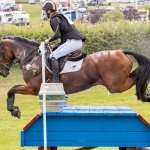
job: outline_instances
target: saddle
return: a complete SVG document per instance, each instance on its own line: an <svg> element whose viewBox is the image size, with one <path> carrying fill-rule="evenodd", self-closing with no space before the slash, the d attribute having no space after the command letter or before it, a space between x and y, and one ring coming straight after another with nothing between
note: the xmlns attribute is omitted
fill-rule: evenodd
<svg viewBox="0 0 150 150"><path fill-rule="evenodd" d="M86 57L86 53L82 53L81 49L79 50L78 50L67 55L59 58L58 60L59 62L59 71L61 72L62 71L64 67L66 62L69 61L78 61ZM46 56L47 60L46 58L47 62L45 62L49 65L47 66L50 66L49 70L50 69L51 71L51 67L49 64L50 64L49 55L48 53Z"/></svg>

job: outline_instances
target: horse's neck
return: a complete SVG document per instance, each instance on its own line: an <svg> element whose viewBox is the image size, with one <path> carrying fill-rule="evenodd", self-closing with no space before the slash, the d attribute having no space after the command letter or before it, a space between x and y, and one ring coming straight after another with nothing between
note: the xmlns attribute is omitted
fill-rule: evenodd
<svg viewBox="0 0 150 150"><path fill-rule="evenodd" d="M30 46L29 48L29 46L25 44L26 45L20 45L22 46L17 45L15 49L11 50L13 51L13 56L14 54L15 59L19 60L20 63L23 63L26 59L30 59L31 57L31 60L33 56L31 56L35 54L31 53L38 48L34 46Z"/></svg>

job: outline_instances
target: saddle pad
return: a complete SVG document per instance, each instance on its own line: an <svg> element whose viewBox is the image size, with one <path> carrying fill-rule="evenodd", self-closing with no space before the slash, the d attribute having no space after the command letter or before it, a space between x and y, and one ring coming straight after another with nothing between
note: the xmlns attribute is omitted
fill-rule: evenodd
<svg viewBox="0 0 150 150"><path fill-rule="evenodd" d="M80 69L82 65L83 59L82 59L78 61L67 61L63 69L60 73L61 74L71 72L75 72L79 70L80 70Z"/></svg>

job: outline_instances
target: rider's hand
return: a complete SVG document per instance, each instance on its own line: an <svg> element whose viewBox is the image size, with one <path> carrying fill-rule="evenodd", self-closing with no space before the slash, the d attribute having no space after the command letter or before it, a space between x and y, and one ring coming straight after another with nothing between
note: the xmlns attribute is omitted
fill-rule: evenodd
<svg viewBox="0 0 150 150"><path fill-rule="evenodd" d="M53 47L56 45L50 45L50 48L53 49Z"/></svg>
<svg viewBox="0 0 150 150"><path fill-rule="evenodd" d="M49 39L46 39L45 42L45 44L49 44Z"/></svg>
<svg viewBox="0 0 150 150"><path fill-rule="evenodd" d="M45 43L46 45L49 44L51 37L50 38L45 40Z"/></svg>

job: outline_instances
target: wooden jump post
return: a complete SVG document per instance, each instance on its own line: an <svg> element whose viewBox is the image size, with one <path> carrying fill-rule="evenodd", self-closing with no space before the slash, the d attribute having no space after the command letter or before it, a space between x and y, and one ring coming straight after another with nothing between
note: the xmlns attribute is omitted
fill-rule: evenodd
<svg viewBox="0 0 150 150"><path fill-rule="evenodd" d="M65 107L59 112L46 112L47 124L47 150L57 150L57 147L83 147L76 150L86 150L93 149L97 147L119 147L119 150L139 150L139 147L150 147L150 124L139 115L133 111L129 108L124 106L86 106L80 107L82 106L77 106L73 107ZM38 150L43 150L43 113L40 113L33 118L23 129L21 132L21 147L28 146L35 146L39 147Z"/></svg>

